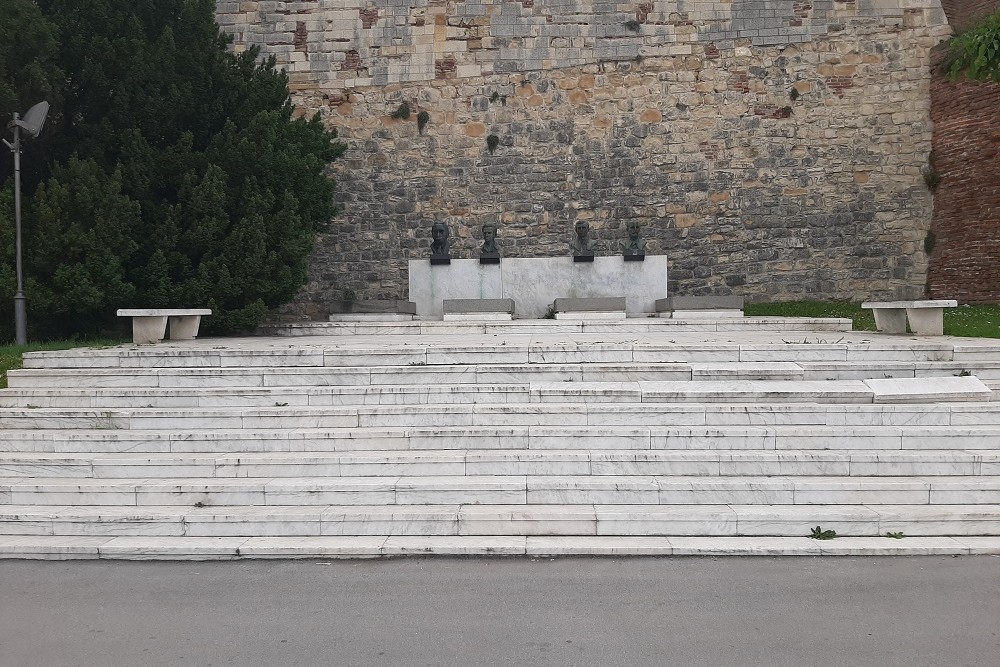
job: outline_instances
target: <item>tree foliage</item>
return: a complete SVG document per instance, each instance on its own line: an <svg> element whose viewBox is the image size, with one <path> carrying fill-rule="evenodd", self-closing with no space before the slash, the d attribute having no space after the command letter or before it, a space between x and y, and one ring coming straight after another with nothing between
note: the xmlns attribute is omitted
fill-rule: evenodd
<svg viewBox="0 0 1000 667"><path fill-rule="evenodd" d="M954 80L964 73L969 79L978 80L992 79L1000 82L1000 12L996 12L985 19L980 25L952 37L947 44L947 53L944 66L950 77Z"/></svg>
<svg viewBox="0 0 1000 667"><path fill-rule="evenodd" d="M114 326L117 307L211 307L215 314L202 324L209 332L252 328L266 311L288 300L305 280L305 261L315 234L331 219L333 183L323 171L344 149L318 119L297 118L289 99L287 77L253 49L235 55L214 23L214 0L11 0L34 7L55 41L32 40L53 50L47 62L45 81L60 81L44 136L49 169L25 181L26 203L24 215L29 320L37 335L64 335ZM22 108L36 100L44 87L24 83L17 68L0 69L9 90L27 90L10 96ZM6 255L0 252L0 298L7 298ZM7 45L0 43L0 68L14 60ZM0 212L7 201L0 193Z"/></svg>

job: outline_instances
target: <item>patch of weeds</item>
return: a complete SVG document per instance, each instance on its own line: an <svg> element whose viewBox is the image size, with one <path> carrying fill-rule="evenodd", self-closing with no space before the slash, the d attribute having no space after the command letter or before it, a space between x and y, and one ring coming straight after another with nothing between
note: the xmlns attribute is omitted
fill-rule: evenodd
<svg viewBox="0 0 1000 667"><path fill-rule="evenodd" d="M823 530L821 526L817 526L812 529L810 538L820 540L830 540L837 537L836 531L831 529Z"/></svg>
<svg viewBox="0 0 1000 667"><path fill-rule="evenodd" d="M801 93L797 90L799 89L793 87L790 91L789 96L790 100L794 102L801 97Z"/></svg>
<svg viewBox="0 0 1000 667"><path fill-rule="evenodd" d="M542 319L556 319L555 315L556 315L554 304L550 304L547 310L542 317Z"/></svg>
<svg viewBox="0 0 1000 667"><path fill-rule="evenodd" d="M639 32L641 29L641 25L638 20L626 20L622 25L629 31L634 32Z"/></svg>
<svg viewBox="0 0 1000 667"><path fill-rule="evenodd" d="M418 131L421 135L430 119L430 114L426 111L420 111L417 115L417 123Z"/></svg>
<svg viewBox="0 0 1000 667"><path fill-rule="evenodd" d="M404 101L390 114L391 118L399 120L406 120L410 118L411 114L411 108L408 102Z"/></svg>
<svg viewBox="0 0 1000 667"><path fill-rule="evenodd" d="M791 106L785 106L778 110L777 114L779 118L789 118L792 114L793 110Z"/></svg>
<svg viewBox="0 0 1000 667"><path fill-rule="evenodd" d="M412 366L426 366L427 364L426 362L420 361L414 361L416 362L411 362L407 365Z"/></svg>
<svg viewBox="0 0 1000 667"><path fill-rule="evenodd" d="M926 254L929 255L932 253L936 245L936 237L935 232L931 231L926 234L923 244L923 247Z"/></svg>
<svg viewBox="0 0 1000 667"><path fill-rule="evenodd" d="M487 137L487 147L491 155L494 153L496 148L499 144L500 140L498 136L494 134L492 134Z"/></svg>
<svg viewBox="0 0 1000 667"><path fill-rule="evenodd" d="M972 375L971 371L966 370L962 370L956 375L959 377L968 377Z"/></svg>
<svg viewBox="0 0 1000 667"><path fill-rule="evenodd" d="M898 532L888 532L886 533L886 537L894 539L901 539L904 537L904 533L902 531Z"/></svg>
<svg viewBox="0 0 1000 667"><path fill-rule="evenodd" d="M275 405L275 407L286 407L290 404L287 402L276 402Z"/></svg>
<svg viewBox="0 0 1000 667"><path fill-rule="evenodd" d="M205 503L201 501L196 501L193 506L197 508L200 508L205 507Z"/></svg>

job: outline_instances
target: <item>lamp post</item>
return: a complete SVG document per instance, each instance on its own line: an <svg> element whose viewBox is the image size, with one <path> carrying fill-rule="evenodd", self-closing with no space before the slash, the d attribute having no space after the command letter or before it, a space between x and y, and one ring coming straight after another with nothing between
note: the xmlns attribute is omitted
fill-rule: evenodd
<svg viewBox="0 0 1000 667"><path fill-rule="evenodd" d="M27 342L26 330L27 326L26 300L23 289L20 176L20 163L21 129L25 130L31 138L37 137L43 127L49 108L48 102L42 101L31 107L22 119L17 112L13 112L13 119L7 126L13 129L13 144L5 139L3 141L12 151L14 155L15 224L16 282L16 290L14 302L15 344L24 346Z"/></svg>

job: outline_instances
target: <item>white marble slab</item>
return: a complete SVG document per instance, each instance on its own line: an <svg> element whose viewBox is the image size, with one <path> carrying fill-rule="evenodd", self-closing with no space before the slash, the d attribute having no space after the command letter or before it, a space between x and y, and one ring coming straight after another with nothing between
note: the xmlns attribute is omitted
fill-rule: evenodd
<svg viewBox="0 0 1000 667"><path fill-rule="evenodd" d="M635 451L595 451L592 455L591 471L593 475L631 476L638 475L670 476L675 475L718 476L720 472L720 463L718 454L710 452Z"/></svg>
<svg viewBox="0 0 1000 667"><path fill-rule="evenodd" d="M525 555L526 538L522 536L453 536L435 537L413 536L391 536L382 545L382 555L462 555L466 556Z"/></svg>
<svg viewBox="0 0 1000 667"><path fill-rule="evenodd" d="M526 544L526 553L530 556L650 556L663 556L672 554L673 548L668 538L659 537L603 536L528 536Z"/></svg>
<svg viewBox="0 0 1000 667"><path fill-rule="evenodd" d="M240 547L249 539L245 537L136 537L123 536L112 538L98 547L100 558L131 560L199 560L234 559L240 556Z"/></svg>
<svg viewBox="0 0 1000 667"><path fill-rule="evenodd" d="M44 559L63 560L79 558L98 558L100 547L108 542L112 538L96 536L45 536L23 535L2 535L0 539L0 559Z"/></svg>
<svg viewBox="0 0 1000 667"><path fill-rule="evenodd" d="M736 450L773 450L775 446L775 430L762 427L716 427L651 427L650 432L650 445L652 449L670 450L675 449Z"/></svg>
<svg viewBox="0 0 1000 667"><path fill-rule="evenodd" d="M949 535L997 535L1000 531L1000 509L995 505L932 505L921 506L869 505L879 516L879 534L884 535L889 532L902 533L906 535L920 536Z"/></svg>
<svg viewBox="0 0 1000 667"><path fill-rule="evenodd" d="M880 514L875 510L862 506L805 506L783 505L735 505L731 506L737 517L737 533L741 536L793 536L808 537L815 526L835 530L838 536L845 535L871 536L879 534Z"/></svg>
<svg viewBox="0 0 1000 667"><path fill-rule="evenodd" d="M937 377L870 379L863 382L874 392L874 403L914 403L952 401L991 401L992 391L975 376L956 377L952 376Z"/></svg>
<svg viewBox="0 0 1000 667"><path fill-rule="evenodd" d="M260 559L267 558L372 558L381 555L386 538L382 536L323 536L319 537L250 537L240 547L240 556Z"/></svg>
<svg viewBox="0 0 1000 667"><path fill-rule="evenodd" d="M794 480L794 504L803 505L850 505L873 504L900 504L913 505L928 504L930 496L931 483L921 479L897 478L799 478Z"/></svg>
<svg viewBox="0 0 1000 667"><path fill-rule="evenodd" d="M771 537L755 536L753 537L678 537L670 539L673 549L673 555L680 556L779 556L808 555L813 556L822 554L820 542L804 537Z"/></svg>
<svg viewBox="0 0 1000 667"><path fill-rule="evenodd" d="M658 503L663 504L767 504L776 505L793 504L793 492L794 484L790 479L776 478L732 478L710 477L658 477L657 481L660 489Z"/></svg>
<svg viewBox="0 0 1000 667"><path fill-rule="evenodd" d="M470 451L465 455L466 475L586 475L591 473L590 452L586 451L520 451Z"/></svg>
<svg viewBox="0 0 1000 667"><path fill-rule="evenodd" d="M481 506L462 506L459 516L460 533L465 535L596 535L596 514L592 505L511 506L483 505Z"/></svg>
<svg viewBox="0 0 1000 667"><path fill-rule="evenodd" d="M692 506L670 505L597 505L595 509L597 516L597 535L648 536L723 535L736 535L737 515L728 505L708 505Z"/></svg>
<svg viewBox="0 0 1000 667"><path fill-rule="evenodd" d="M990 504L1000 504L1000 478L986 476L974 477L930 478L930 503L937 505Z"/></svg>
<svg viewBox="0 0 1000 667"><path fill-rule="evenodd" d="M321 533L325 535L457 535L459 531L459 505L419 506L395 505L397 506L369 506L331 507L323 511Z"/></svg>
<svg viewBox="0 0 1000 667"><path fill-rule="evenodd" d="M527 503L532 504L656 504L658 500L658 488L656 479L650 476L560 476L554 477L536 476L527 478Z"/></svg>
<svg viewBox="0 0 1000 667"><path fill-rule="evenodd" d="M720 380L714 381L694 380L686 382L639 382L643 402L780 402L784 401L834 403L871 403L872 391L859 381L731 380Z"/></svg>

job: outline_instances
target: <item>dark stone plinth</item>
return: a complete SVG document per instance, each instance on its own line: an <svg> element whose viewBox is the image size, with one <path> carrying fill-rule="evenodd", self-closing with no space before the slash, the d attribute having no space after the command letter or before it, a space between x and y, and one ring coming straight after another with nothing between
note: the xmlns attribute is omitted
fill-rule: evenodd
<svg viewBox="0 0 1000 667"><path fill-rule="evenodd" d="M430 265L450 265L451 261L450 256L432 256L430 259Z"/></svg>
<svg viewBox="0 0 1000 667"><path fill-rule="evenodd" d="M656 300L655 307L656 312L671 312L677 310L742 310L744 306L744 298L740 296L674 296Z"/></svg>
<svg viewBox="0 0 1000 667"><path fill-rule="evenodd" d="M500 265L500 259L499 255L495 256L488 256L484 255L479 257L479 263L481 264Z"/></svg>
<svg viewBox="0 0 1000 667"><path fill-rule="evenodd" d="M445 299L443 302L443 312L447 314L470 313L514 313L514 299Z"/></svg>
<svg viewBox="0 0 1000 667"><path fill-rule="evenodd" d="M577 254L573 256L573 261L576 263L594 263L594 256L591 252L590 254Z"/></svg>
<svg viewBox="0 0 1000 667"><path fill-rule="evenodd" d="M331 314L405 314L416 315L416 303L402 300L356 300L354 301L336 301L331 304Z"/></svg>
<svg viewBox="0 0 1000 667"><path fill-rule="evenodd" d="M629 262L644 261L645 257L645 253L637 253L633 254L627 254L623 255L624 261Z"/></svg>
<svg viewBox="0 0 1000 667"><path fill-rule="evenodd" d="M626 309L626 297L595 297L593 298L557 298L554 302L554 311L558 313L561 312L624 312Z"/></svg>

